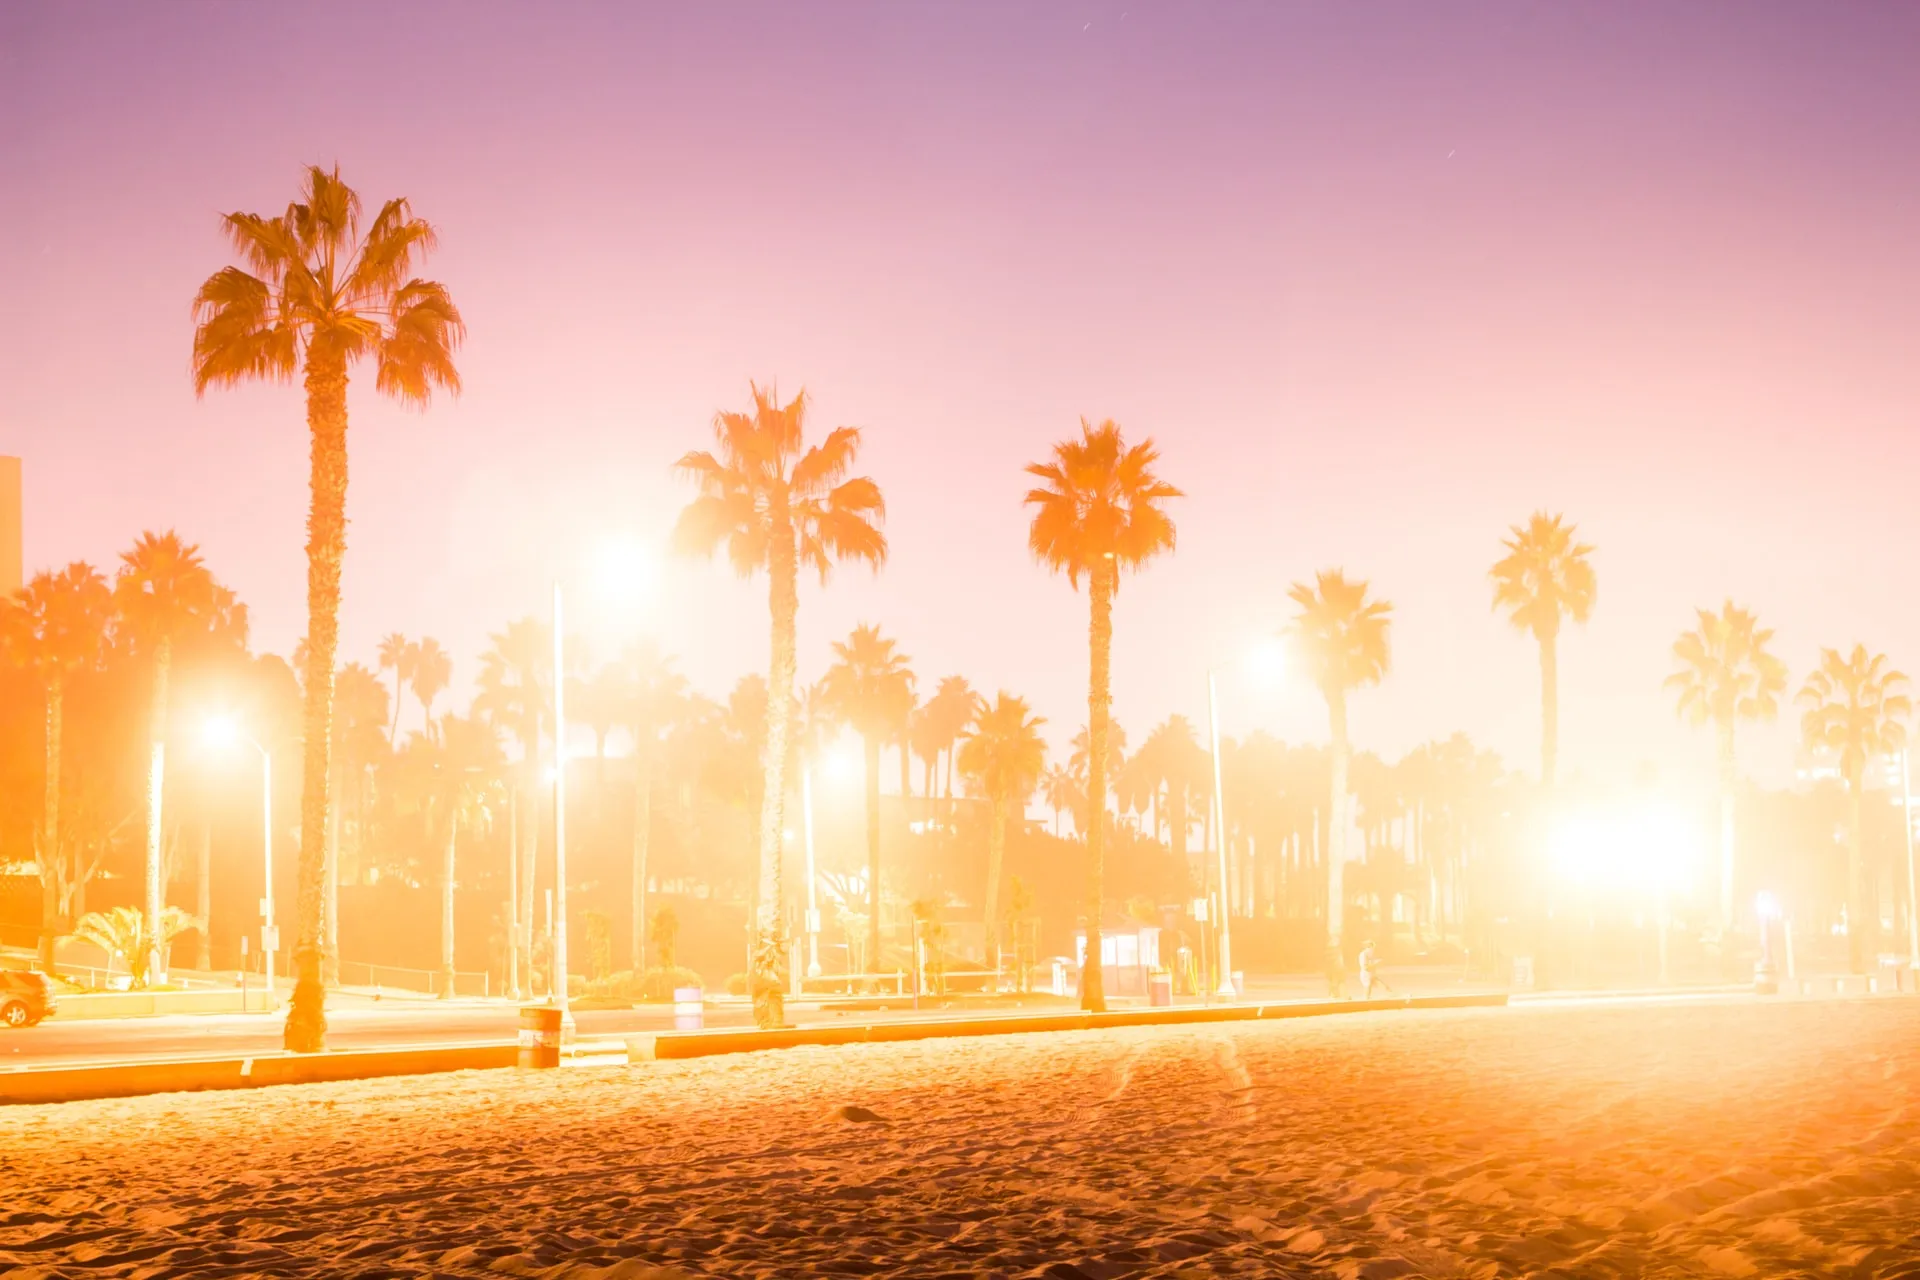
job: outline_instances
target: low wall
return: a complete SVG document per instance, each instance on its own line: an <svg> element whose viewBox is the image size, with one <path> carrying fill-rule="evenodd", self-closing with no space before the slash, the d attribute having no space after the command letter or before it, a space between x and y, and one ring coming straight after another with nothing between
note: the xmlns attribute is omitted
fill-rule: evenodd
<svg viewBox="0 0 1920 1280"><path fill-rule="evenodd" d="M627 1037L630 1061L680 1059L808 1045L829 1045L1023 1033L1283 1019L1395 1010L1506 1006L1506 993L1418 997L1367 1001L1331 1001L1114 1010L1102 1013L1070 1012L1030 1015L948 1018L766 1030L664 1031Z"/></svg>
<svg viewBox="0 0 1920 1280"><path fill-rule="evenodd" d="M70 1021L178 1014L196 1014L275 1011L284 1006L285 991L270 993L251 988L245 993L244 1009L241 990L235 989L107 992L59 996L56 1010L50 1021Z"/></svg>
<svg viewBox="0 0 1920 1280"><path fill-rule="evenodd" d="M313 1055L271 1054L248 1058L182 1059L0 1071L0 1104L50 1103L174 1092L220 1090L510 1067L517 1059L517 1045L509 1043L427 1046L327 1052Z"/></svg>

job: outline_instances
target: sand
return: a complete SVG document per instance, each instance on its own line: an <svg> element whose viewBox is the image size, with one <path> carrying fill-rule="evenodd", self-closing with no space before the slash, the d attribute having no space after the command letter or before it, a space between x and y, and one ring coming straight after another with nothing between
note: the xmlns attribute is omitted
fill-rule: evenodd
<svg viewBox="0 0 1920 1280"><path fill-rule="evenodd" d="M765 1276L1337 1276L1695 1276L1920 1277L1920 999L1754 1003L1369 1014L1319 1020L803 1049L679 1063L533 1073L493 1072L0 1110L0 1272L12 1277L220 1275Z"/></svg>

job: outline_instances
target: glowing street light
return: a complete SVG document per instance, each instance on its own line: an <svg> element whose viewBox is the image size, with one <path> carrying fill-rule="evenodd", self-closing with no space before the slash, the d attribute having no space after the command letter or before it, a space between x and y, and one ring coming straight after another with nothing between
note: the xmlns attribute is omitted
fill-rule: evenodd
<svg viewBox="0 0 1920 1280"><path fill-rule="evenodd" d="M272 768L270 753L244 731L237 718L230 715L216 715L208 718L202 725L202 742L212 750L228 750L243 744L252 748L259 754L262 764L263 831L263 895L259 902L262 922L260 942L264 967L265 989L270 995L274 989L274 958L278 948L277 930L274 919L273 875Z"/></svg>
<svg viewBox="0 0 1920 1280"><path fill-rule="evenodd" d="M1218 974L1215 995L1221 998L1233 998L1230 918L1231 914L1228 879L1227 832L1224 817L1224 803L1217 691L1217 675L1223 666L1240 666L1253 674L1265 685L1277 685L1287 669L1286 655L1278 640L1261 643L1235 663L1210 665L1207 672L1209 732L1213 776L1211 824L1216 851L1220 898L1219 919L1216 929L1219 951Z"/></svg>

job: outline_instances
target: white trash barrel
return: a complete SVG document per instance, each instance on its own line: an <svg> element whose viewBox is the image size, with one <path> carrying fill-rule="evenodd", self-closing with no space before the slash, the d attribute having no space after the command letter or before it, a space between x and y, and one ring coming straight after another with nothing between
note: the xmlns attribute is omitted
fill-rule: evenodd
<svg viewBox="0 0 1920 1280"><path fill-rule="evenodd" d="M676 1030L703 1030L704 1003L703 998L703 989L698 987L674 988L674 1026Z"/></svg>

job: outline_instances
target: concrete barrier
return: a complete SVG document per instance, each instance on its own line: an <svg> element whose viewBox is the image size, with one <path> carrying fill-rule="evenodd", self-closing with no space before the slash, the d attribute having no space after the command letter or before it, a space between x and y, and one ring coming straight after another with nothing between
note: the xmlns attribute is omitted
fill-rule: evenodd
<svg viewBox="0 0 1920 1280"><path fill-rule="evenodd" d="M243 1089L276 1085L377 1078L513 1066L518 1051L515 1044L442 1045L335 1051L309 1055L284 1054L208 1059L162 1059L123 1063L0 1070L0 1105L61 1102L176 1092Z"/></svg>
<svg viewBox="0 0 1920 1280"><path fill-rule="evenodd" d="M1364 1001L1333 1001L1112 1010L1097 1014L1083 1012L1013 1016L952 1018L764 1030L748 1028L693 1032L654 1032L627 1037L630 1062L682 1059L810 1045L894 1042L940 1038L1263 1020L1411 1009L1439 1009L1506 1006L1504 992Z"/></svg>
<svg viewBox="0 0 1920 1280"><path fill-rule="evenodd" d="M105 992L57 996L58 1004L51 1021L60 1022L174 1014L197 1014L247 1012L269 1012L279 1009L284 1002L284 992L268 993L254 988L247 991L243 1010L241 991L235 989Z"/></svg>

